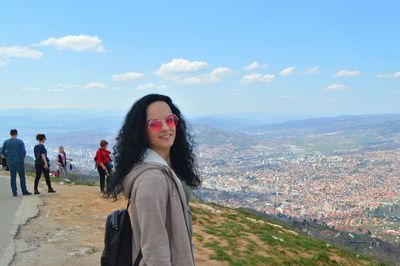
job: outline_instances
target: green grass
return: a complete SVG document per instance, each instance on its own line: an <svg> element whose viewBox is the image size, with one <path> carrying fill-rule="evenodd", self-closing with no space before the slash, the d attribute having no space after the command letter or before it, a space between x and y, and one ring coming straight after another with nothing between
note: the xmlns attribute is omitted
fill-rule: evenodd
<svg viewBox="0 0 400 266"><path fill-rule="evenodd" d="M216 254L211 256L211 259L228 262L229 266L237 266L241 265L243 266L266 265L277 265L278 261L272 257L268 257L257 255L251 253L247 250L244 254L236 250L233 252L229 252L229 247L223 247L216 241L207 243L203 246L213 250Z"/></svg>
<svg viewBox="0 0 400 266"><path fill-rule="evenodd" d="M215 253L215 255L212 255L211 258L217 260L222 261L226 261L230 262L232 261L232 257L229 255L223 247L221 247L217 241L216 241L209 243L205 243L204 246L205 247L212 249Z"/></svg>
<svg viewBox="0 0 400 266"><path fill-rule="evenodd" d="M211 214L206 210L192 209L193 215L198 215L196 218L199 224L202 224L202 231L212 237L204 243L204 238L194 233L194 237L202 243L203 247L213 250L215 252L209 259L227 262L229 266L246 265L329 265L339 265L338 262L331 258L332 254L338 257L344 258L348 262L357 265L362 261L375 265L384 265L372 259L332 246L327 247L326 243L320 240L308 237L300 233L297 236L284 230L290 230L281 224L241 210L235 210L236 214L232 214L232 210L215 204L209 204L212 208L223 211L220 215ZM278 228L266 223L267 222L281 226L285 229ZM260 223L249 220L248 218L265 221ZM259 238L256 242L254 237Z"/></svg>

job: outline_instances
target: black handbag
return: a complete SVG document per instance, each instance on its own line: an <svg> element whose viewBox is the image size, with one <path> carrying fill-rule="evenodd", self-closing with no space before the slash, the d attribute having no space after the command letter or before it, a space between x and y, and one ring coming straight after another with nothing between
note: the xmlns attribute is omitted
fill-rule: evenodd
<svg viewBox="0 0 400 266"><path fill-rule="evenodd" d="M35 168L43 168L45 164L43 160L41 158L39 159L35 159Z"/></svg>
<svg viewBox="0 0 400 266"><path fill-rule="evenodd" d="M43 168L45 164L40 155L41 154L37 154L37 156L35 153L35 168Z"/></svg>

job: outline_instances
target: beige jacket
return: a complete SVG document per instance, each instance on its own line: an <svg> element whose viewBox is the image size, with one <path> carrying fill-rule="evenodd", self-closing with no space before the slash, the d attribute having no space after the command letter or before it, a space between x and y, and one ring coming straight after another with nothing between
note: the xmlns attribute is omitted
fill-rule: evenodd
<svg viewBox="0 0 400 266"><path fill-rule="evenodd" d="M140 266L162 266L167 265L186 266L195 265L191 238L190 221L185 194L182 184L175 174L172 169L163 163L151 161L145 159L144 162L133 168L125 178L123 184L125 197L131 197L131 204L129 208L133 232L132 247L133 262L141 249L143 256ZM154 156L154 151L150 150L150 154Z"/></svg>

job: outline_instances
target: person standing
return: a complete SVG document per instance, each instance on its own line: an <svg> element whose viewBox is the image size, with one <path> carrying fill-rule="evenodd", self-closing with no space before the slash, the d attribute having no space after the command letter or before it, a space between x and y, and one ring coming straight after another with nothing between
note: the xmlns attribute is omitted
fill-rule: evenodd
<svg viewBox="0 0 400 266"><path fill-rule="evenodd" d="M17 196L16 174L18 173L20 179L20 183L22 195L29 195L33 194L27 190L25 172L24 161L26 154L25 146L23 141L17 138L19 132L15 129L11 129L10 134L11 138L5 141L2 147L1 155L7 158L7 163L10 171L11 183L11 187L13 196Z"/></svg>
<svg viewBox="0 0 400 266"><path fill-rule="evenodd" d="M105 180L107 175L107 178L110 174L112 169L112 161L110 157L111 152L107 150L108 144L109 143L105 140L101 140L100 142L100 146L97 151L95 156L96 166L99 174L100 180L100 189L103 194L105 191Z"/></svg>
<svg viewBox="0 0 400 266"><path fill-rule="evenodd" d="M60 146L59 149L59 153L56 159L58 165L61 173L61 177L62 181L61 184L64 184L64 182L70 182L69 178L68 180L67 160L68 160L63 146Z"/></svg>
<svg viewBox="0 0 400 266"><path fill-rule="evenodd" d="M34 194L40 194L39 190L38 192L38 187L39 181L41 177L42 171L45 178L48 189L48 193L54 193L56 192L52 187L49 175L49 166L50 168L49 160L47 156L47 150L44 145L44 144L46 140L46 136L43 134L37 134L36 138L38 142L38 143L34 148L35 160L35 164L36 176L34 186Z"/></svg>
<svg viewBox="0 0 400 266"><path fill-rule="evenodd" d="M114 150L115 158L115 170L111 178L107 196L116 198L119 193L123 193L130 201L130 209L132 232L132 261L137 261L141 259L140 265L156 265L191 266L195 265L192 240L192 220L189 205L189 201L193 194L192 189L197 187L201 184L196 165L192 139L183 116L177 107L167 95L149 94L138 100L127 114L123 125L119 132Z"/></svg>

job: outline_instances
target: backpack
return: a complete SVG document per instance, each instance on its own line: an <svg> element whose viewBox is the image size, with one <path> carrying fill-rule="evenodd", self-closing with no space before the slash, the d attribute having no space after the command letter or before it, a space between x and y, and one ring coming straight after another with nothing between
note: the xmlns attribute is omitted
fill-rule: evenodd
<svg viewBox="0 0 400 266"><path fill-rule="evenodd" d="M97 152L94 158L95 167L93 168L97 169L98 165L97 158Z"/></svg>
<svg viewBox="0 0 400 266"><path fill-rule="evenodd" d="M140 251L136 259L134 264L132 264L132 231L129 213L128 210L130 203L129 199L128 204L126 209L117 210L112 212L107 218L105 228L104 249L101 258L101 266L138 266L142 258L142 252Z"/></svg>

